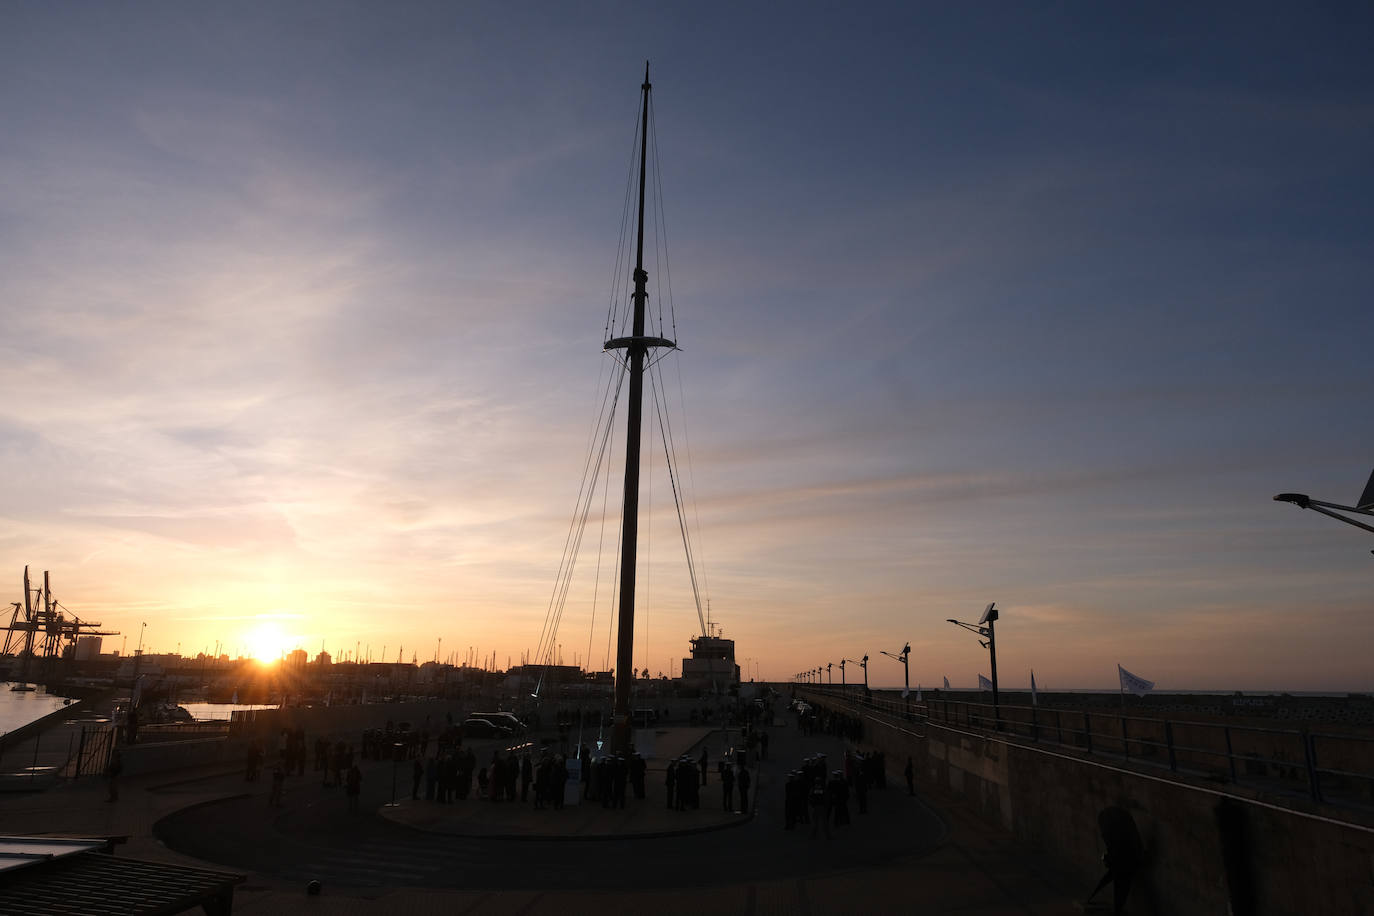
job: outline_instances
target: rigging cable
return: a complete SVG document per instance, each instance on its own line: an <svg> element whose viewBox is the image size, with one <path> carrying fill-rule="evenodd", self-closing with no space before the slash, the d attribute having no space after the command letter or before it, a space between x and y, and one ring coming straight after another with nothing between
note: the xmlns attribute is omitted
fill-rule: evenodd
<svg viewBox="0 0 1374 916"><path fill-rule="evenodd" d="M707 635L704 617L701 606L701 597L695 570L696 563L683 510L683 503L670 455L673 450L670 440L670 427L664 422L662 405L659 392L660 382L655 380L655 376L651 374L651 389L656 410L659 416L659 427L663 439L672 489L685 551L689 577L703 635Z"/></svg>

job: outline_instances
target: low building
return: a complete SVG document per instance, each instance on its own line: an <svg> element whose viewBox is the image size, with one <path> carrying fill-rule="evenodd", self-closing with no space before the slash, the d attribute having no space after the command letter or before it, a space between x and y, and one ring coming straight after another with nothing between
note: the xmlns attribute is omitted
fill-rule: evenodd
<svg viewBox="0 0 1374 916"><path fill-rule="evenodd" d="M681 686L687 689L713 693L725 693L738 688L740 681L740 668L735 662L735 641L719 635L693 637L691 641L691 656L682 660Z"/></svg>

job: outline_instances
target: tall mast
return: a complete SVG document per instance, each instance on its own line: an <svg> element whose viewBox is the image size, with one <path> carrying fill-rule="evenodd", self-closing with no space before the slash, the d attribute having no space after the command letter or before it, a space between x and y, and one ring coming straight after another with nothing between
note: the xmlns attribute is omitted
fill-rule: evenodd
<svg viewBox="0 0 1374 916"><path fill-rule="evenodd" d="M673 341L644 335L648 275L643 268L645 191L650 82L648 61L642 86L641 137L637 235L633 298L634 308L632 337L607 340L604 349L623 348L627 350L630 378L623 505L622 560L620 579L619 617L613 717L612 748L616 754L628 754L631 741L630 696L632 685L635 586L641 438L643 372L647 349L659 346L674 347Z"/></svg>

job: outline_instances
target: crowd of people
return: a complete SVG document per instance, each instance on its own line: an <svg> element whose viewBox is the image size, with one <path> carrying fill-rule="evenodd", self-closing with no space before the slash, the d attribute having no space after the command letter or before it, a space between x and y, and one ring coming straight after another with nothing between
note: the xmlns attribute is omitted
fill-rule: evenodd
<svg viewBox="0 0 1374 916"><path fill-rule="evenodd" d="M277 735L250 740L245 749L244 780L258 782L265 767L271 772L270 806L282 806L287 776L303 776L309 761L323 788L342 788L350 811L357 811L361 789L363 760L407 761L412 800L447 805L474 797L489 802L533 802L533 809L561 809L568 792L577 792L583 801L609 808L625 808L628 798L647 799L648 763L639 753L594 756L586 743L566 754L532 743L495 749L484 764L471 743L464 743L462 729L451 716L436 725L427 720L419 729L402 722L364 730L357 744L320 735L310 744L303 728L283 729ZM685 756L666 762L664 782L668 810L698 810L709 773L715 771L723 811L749 813L753 779L748 761L767 759L768 735L758 726L763 709L742 703L713 710L710 717L741 726L741 743L723 758L712 760L705 746L696 758ZM692 710L700 721L708 717L707 711Z"/></svg>
<svg viewBox="0 0 1374 916"><path fill-rule="evenodd" d="M784 830L794 830L799 825L809 825L812 838L822 833L828 840L831 827L844 827L851 823L849 804L852 795L859 815L868 814L868 794L870 789L886 789L886 756L880 751L862 753L849 749L844 752L842 767L827 771L827 757L820 753L804 759L799 767L789 772L784 785Z"/></svg>

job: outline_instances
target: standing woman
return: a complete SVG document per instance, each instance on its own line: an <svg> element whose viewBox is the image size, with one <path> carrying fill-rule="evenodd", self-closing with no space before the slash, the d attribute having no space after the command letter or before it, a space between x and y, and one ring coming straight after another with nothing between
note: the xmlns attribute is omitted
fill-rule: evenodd
<svg viewBox="0 0 1374 916"><path fill-rule="evenodd" d="M347 773L346 784L346 791L349 812L357 814L361 785L361 771L355 761L350 767Z"/></svg>

